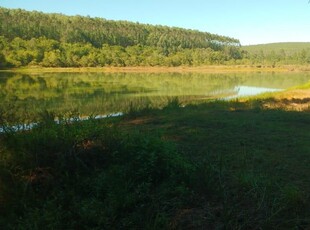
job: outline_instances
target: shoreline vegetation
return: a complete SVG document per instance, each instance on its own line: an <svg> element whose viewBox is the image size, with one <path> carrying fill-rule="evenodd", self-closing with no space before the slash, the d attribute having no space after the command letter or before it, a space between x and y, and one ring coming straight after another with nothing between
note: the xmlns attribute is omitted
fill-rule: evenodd
<svg viewBox="0 0 310 230"><path fill-rule="evenodd" d="M171 72L186 73L194 72L205 73L223 73L250 72L306 72L310 71L310 65L286 65L274 67L270 66L259 66L237 65L209 65L207 66L202 66L192 67L186 66L172 67L152 66L154 67L144 66L112 67L42 67L38 66L13 68L0 69L0 72L28 73L34 73L32 74L43 73L54 73L79 72L98 72L115 73L119 72L126 73L126 72L131 73L167 73Z"/></svg>

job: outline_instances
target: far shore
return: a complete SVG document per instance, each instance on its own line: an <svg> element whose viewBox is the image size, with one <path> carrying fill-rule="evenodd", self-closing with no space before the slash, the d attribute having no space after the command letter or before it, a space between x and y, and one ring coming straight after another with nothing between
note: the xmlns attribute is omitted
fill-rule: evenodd
<svg viewBox="0 0 310 230"><path fill-rule="evenodd" d="M41 67L37 66L29 67L24 67L8 69L0 70L0 72L15 72L32 73L36 73L63 72L101 72L112 73L116 72L141 73L171 73L175 72L180 73L192 72L207 73L217 73L240 72L299 72L310 71L310 66L307 65L303 66L286 65L277 67L265 66L258 66L236 65L211 65L209 66L205 66L189 67L185 66L177 67L161 67L157 66L153 67L98 67Z"/></svg>

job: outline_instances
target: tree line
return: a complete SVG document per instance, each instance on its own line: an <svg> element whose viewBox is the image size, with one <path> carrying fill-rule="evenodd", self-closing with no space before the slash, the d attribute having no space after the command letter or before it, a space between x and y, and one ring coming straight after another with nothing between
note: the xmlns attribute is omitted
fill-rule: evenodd
<svg viewBox="0 0 310 230"><path fill-rule="evenodd" d="M11 9L0 8L0 67L5 68L33 65L47 67L92 67L115 66L193 66L221 64L244 64L271 65L293 63L310 63L310 50L305 50L301 53L290 55L274 53L269 54L259 53L252 53L242 50L239 40L224 36L193 30L163 26L158 26L122 21L115 21L98 18L75 16L67 16L60 14L47 14L35 11L31 12L19 9L15 10Z"/></svg>
<svg viewBox="0 0 310 230"><path fill-rule="evenodd" d="M136 45L124 47L117 45L113 45L104 44L99 49L88 43L71 43L61 42L44 37L34 38L27 40L17 37L10 41L6 38L0 35L0 49L2 54L0 60L2 67L16 67L32 65L38 65L46 67L88 67L111 66L179 66L183 65L190 66L194 66L212 64L221 64L235 58L241 57L239 49L233 46L223 47L223 50L214 50L210 48L180 49L176 51L170 51L167 55L164 50L159 47Z"/></svg>

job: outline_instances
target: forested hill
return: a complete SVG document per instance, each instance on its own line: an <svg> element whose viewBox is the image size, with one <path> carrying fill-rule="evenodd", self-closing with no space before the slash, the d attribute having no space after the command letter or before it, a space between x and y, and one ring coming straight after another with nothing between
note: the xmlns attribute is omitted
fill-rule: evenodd
<svg viewBox="0 0 310 230"><path fill-rule="evenodd" d="M17 37L27 40L34 38L44 37L58 41L69 43L89 43L96 48L100 48L103 44L114 45L118 45L124 47L139 45L166 48L205 48L210 47L214 49L219 45L240 45L239 40L232 38L199 31L163 26L156 26L123 21L117 21L107 20L100 18L94 18L78 16L67 16L60 14L47 14L35 11L31 12L25 10L0 8L0 19L1 23L0 30L1 35L11 40Z"/></svg>
<svg viewBox="0 0 310 230"><path fill-rule="evenodd" d="M116 66L190 66L213 65L241 65L270 66L300 64L304 65L310 63L310 45L290 43L283 43L241 48L239 40L232 38L195 30L155 25L142 24L125 21L115 21L98 18L75 16L68 16L60 14L49 14L33 11L31 12L19 9L8 9L0 7L0 68L8 68L24 66L61 67L93 67Z"/></svg>
<svg viewBox="0 0 310 230"><path fill-rule="evenodd" d="M163 26L158 26L122 21L115 21L98 18L75 16L68 16L60 14L49 14L33 11L31 12L19 9L8 9L0 7L0 68L6 68L26 66L61 67L91 67L114 66L191 66L215 64L221 64L241 59L239 40L232 38L194 30Z"/></svg>

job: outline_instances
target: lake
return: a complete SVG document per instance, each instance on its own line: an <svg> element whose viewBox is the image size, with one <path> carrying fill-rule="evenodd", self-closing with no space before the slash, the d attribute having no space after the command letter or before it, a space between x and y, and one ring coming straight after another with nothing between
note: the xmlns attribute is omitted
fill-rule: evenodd
<svg viewBox="0 0 310 230"><path fill-rule="evenodd" d="M5 113L8 120L12 122L19 121L29 122L35 120L39 113L46 110L55 112L57 114L63 114L74 111L82 116L111 114L119 112L127 112L130 108L157 107L162 107L171 99L177 97L182 104L218 99L236 98L241 96L254 95L265 92L281 90L298 85L304 84L310 81L310 74L304 73L229 73L221 74L199 73L55 73L33 74L7 73L1 72L0 77L0 112Z"/></svg>

